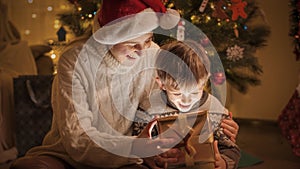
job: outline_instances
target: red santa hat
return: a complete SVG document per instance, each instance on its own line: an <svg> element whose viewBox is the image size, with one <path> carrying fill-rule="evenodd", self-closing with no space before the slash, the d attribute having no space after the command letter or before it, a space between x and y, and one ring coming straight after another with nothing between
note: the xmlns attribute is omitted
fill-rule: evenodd
<svg viewBox="0 0 300 169"><path fill-rule="evenodd" d="M101 7L94 21L96 25L96 31L93 36L99 42L103 44L108 44L112 45L132 39L144 34L152 31L159 26L164 29L170 29L176 26L180 18L179 13L175 10L170 9L166 9L161 0L103 0Z"/></svg>

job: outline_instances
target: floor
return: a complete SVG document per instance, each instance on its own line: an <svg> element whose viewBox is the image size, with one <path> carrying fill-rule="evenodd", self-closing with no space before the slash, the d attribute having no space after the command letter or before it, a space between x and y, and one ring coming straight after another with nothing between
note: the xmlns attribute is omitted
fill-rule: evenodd
<svg viewBox="0 0 300 169"><path fill-rule="evenodd" d="M279 128L275 122L265 121L252 120L236 119L240 127L239 134L237 139L237 143L243 151L260 159L264 162L248 167L243 167L243 169L300 169L300 157L295 156L292 152L291 148L286 139L282 136Z"/></svg>
<svg viewBox="0 0 300 169"><path fill-rule="evenodd" d="M290 146L285 138L281 136L280 130L275 122L264 121L250 120L240 119L236 119L240 127L239 134L237 139L237 143L240 147L242 151L246 152L246 153L264 161L258 164L247 167L243 167L242 169L300 169L300 157L293 155L292 151ZM0 169L8 169L8 165L0 165Z"/></svg>

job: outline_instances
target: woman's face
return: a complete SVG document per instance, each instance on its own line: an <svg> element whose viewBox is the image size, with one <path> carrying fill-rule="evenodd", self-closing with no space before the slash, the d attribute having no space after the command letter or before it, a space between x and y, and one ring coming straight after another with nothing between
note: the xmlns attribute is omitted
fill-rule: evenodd
<svg viewBox="0 0 300 169"><path fill-rule="evenodd" d="M137 38L127 41L115 45L114 44L110 50L112 54L122 65L131 66L137 61L142 54L142 50L150 47L153 37L153 33L147 33Z"/></svg>

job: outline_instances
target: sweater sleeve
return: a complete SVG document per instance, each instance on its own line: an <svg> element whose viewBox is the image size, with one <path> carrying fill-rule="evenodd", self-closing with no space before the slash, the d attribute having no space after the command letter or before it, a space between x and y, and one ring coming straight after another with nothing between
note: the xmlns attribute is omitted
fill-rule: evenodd
<svg viewBox="0 0 300 169"><path fill-rule="evenodd" d="M240 155L240 150L237 146L235 147L231 147L223 148L219 150L222 158L224 159L226 163L227 169L237 169L239 160L240 160L241 154Z"/></svg>
<svg viewBox="0 0 300 169"><path fill-rule="evenodd" d="M228 111L214 96L210 95L210 114L210 118L214 132L214 139L218 141L218 146L221 157L225 160L227 167L225 168L230 169L235 169L238 167L238 163L241 155L240 150L237 144L230 140L227 135L223 132L223 128L220 127L221 121L225 118L229 118Z"/></svg>
<svg viewBox="0 0 300 169"><path fill-rule="evenodd" d="M98 104L93 104L91 97L95 97L93 93L88 93L92 81L90 81L92 75L87 73L84 69L90 67L79 65L81 64L85 64L84 57L82 62L77 58L79 51L74 49L65 53L66 55L60 58L56 80L56 85L53 90L53 110L55 117L54 122L57 124L62 145L64 150L73 161L75 161L81 165L85 165L104 168L117 168L124 165L137 163L141 160L138 158L131 158L130 154L133 137L129 137L122 135L117 135L103 131L98 130L95 123L96 119L100 117L95 115L96 105ZM116 151L121 153L123 156L115 153Z"/></svg>

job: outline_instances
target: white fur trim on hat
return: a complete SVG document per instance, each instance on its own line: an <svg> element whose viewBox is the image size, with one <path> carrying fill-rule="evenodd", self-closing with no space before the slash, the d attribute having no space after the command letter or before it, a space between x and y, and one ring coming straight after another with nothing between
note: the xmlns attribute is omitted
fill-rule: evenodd
<svg viewBox="0 0 300 169"><path fill-rule="evenodd" d="M164 29L170 29L176 26L180 19L180 15L176 10L168 9L166 13L160 13L154 12L152 8L148 8L136 14L123 17L109 23L102 27L101 28L96 18L94 20L93 32L94 32L93 36L97 42L104 44L112 45L133 39L138 37L144 34L151 32L159 26Z"/></svg>
<svg viewBox="0 0 300 169"><path fill-rule="evenodd" d="M176 26L178 23L180 19L180 14L175 10L171 9L167 9L166 13L162 13L162 14L159 19L159 23L160 27L167 30L172 28Z"/></svg>
<svg viewBox="0 0 300 169"><path fill-rule="evenodd" d="M112 45L136 38L144 34L148 33L152 31L159 26L159 20L156 13L150 8L148 8L144 10L143 11L133 15L130 15L123 17L111 22L97 30L93 35L96 41L103 44Z"/></svg>

